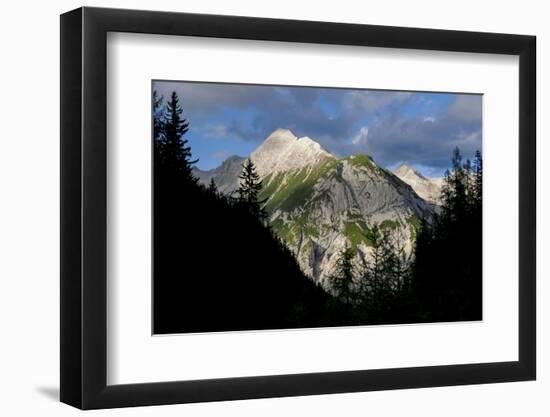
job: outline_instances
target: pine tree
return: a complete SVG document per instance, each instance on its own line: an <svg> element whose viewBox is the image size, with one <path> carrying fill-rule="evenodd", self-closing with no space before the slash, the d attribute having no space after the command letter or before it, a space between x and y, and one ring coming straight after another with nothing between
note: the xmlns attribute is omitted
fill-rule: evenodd
<svg viewBox="0 0 550 417"><path fill-rule="evenodd" d="M483 172L481 152L478 149L475 153L473 169L473 174L474 178L473 185L473 190L475 205L477 209L480 209L482 204L482 178Z"/></svg>
<svg viewBox="0 0 550 417"><path fill-rule="evenodd" d="M243 205L255 216L261 221L265 221L267 218L267 214L265 210L262 206L266 200L260 200L259 196L262 189L262 183L253 163L249 157L243 164L243 169L239 177L240 183L238 191L238 201Z"/></svg>
<svg viewBox="0 0 550 417"><path fill-rule="evenodd" d="M471 269L473 272L467 285L467 292L472 295L470 298L470 308L474 315L481 316L482 293L481 286L483 239L482 229L483 230L482 184L483 168L481 152L478 149L475 154L474 161L473 179L474 202L472 214L471 229L471 245L471 254L470 259Z"/></svg>
<svg viewBox="0 0 550 417"><path fill-rule="evenodd" d="M471 211L474 205L474 186L473 169L471 161L468 158L463 165L463 173L464 171L463 179L466 198L466 210Z"/></svg>
<svg viewBox="0 0 550 417"><path fill-rule="evenodd" d="M189 180L196 183L197 181L192 172L192 167L198 160L191 160L191 149L188 145L188 140L183 137L187 132L189 128L189 123L182 116L183 111L179 103L179 99L175 91L171 95L170 99L166 105L162 121L163 125L159 150L161 162L164 168L171 172L173 175L182 177L182 179Z"/></svg>
<svg viewBox="0 0 550 417"><path fill-rule="evenodd" d="M164 125L164 121L162 111L163 101L163 97L158 95L157 91L155 89L153 92L153 137L156 145L160 141L163 131Z"/></svg>
<svg viewBox="0 0 550 417"><path fill-rule="evenodd" d="M372 229L372 242L373 246L372 257L372 261L369 266L370 272L371 290L374 294L381 293L387 293L391 290L395 280L394 276L398 262L398 257L392 243L390 233L387 229L381 230L379 226L375 225Z"/></svg>
<svg viewBox="0 0 550 417"><path fill-rule="evenodd" d="M411 273L412 253L407 254L404 243L405 239L401 232L397 231L393 236L389 236L391 248L391 253L390 251L391 259L390 284L393 290L398 293L408 289L410 283Z"/></svg>
<svg viewBox="0 0 550 417"><path fill-rule="evenodd" d="M208 191L213 194L216 195L218 194L218 190L215 182L213 177L212 177L207 188Z"/></svg>
<svg viewBox="0 0 550 417"><path fill-rule="evenodd" d="M370 237L372 248L370 259L364 261L364 267L360 273L360 283L358 308L365 319L371 322L386 322L395 318L391 314L400 314L395 312L402 306L397 305L397 298L405 293L404 282L408 279L409 261L399 240L394 236L390 230L381 228L375 224L371 230Z"/></svg>
<svg viewBox="0 0 550 417"><path fill-rule="evenodd" d="M441 214L435 217L430 223L424 222L416 242L414 272L412 285L420 308L419 316L432 320L478 320L481 316L482 238L481 193L482 167L481 154L477 151L473 164L463 162L459 149L455 148L452 157L452 169L446 173L442 194Z"/></svg>
<svg viewBox="0 0 550 417"><path fill-rule="evenodd" d="M342 251L336 266L336 271L330 278L334 290L336 294L340 299L340 300L349 305L353 303L355 290L354 289L354 280L355 270L353 265L353 261L355 254L351 248L347 248Z"/></svg>
<svg viewBox="0 0 550 417"><path fill-rule="evenodd" d="M444 183L442 189L442 214L445 219L451 222L455 221L459 221L464 218L466 211L467 204L466 171L462 162L462 156L458 147L453 150L452 159L452 167L451 171L446 171Z"/></svg>

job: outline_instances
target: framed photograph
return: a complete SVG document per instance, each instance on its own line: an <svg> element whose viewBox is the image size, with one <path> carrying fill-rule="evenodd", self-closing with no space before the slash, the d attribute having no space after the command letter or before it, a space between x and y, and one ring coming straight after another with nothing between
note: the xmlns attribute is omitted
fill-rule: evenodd
<svg viewBox="0 0 550 417"><path fill-rule="evenodd" d="M93 8L82 8L61 15L61 402L85 409L533 380L536 376L535 187L535 37L528 36L289 20Z"/></svg>

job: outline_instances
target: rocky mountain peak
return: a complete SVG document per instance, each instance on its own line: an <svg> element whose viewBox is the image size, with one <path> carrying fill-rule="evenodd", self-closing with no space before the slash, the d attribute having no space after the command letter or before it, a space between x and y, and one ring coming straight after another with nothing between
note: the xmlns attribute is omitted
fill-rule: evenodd
<svg viewBox="0 0 550 417"><path fill-rule="evenodd" d="M411 187L423 199L433 204L440 204L440 196L442 184L442 180L438 178L427 178L406 164L402 164L393 172L396 176Z"/></svg>
<svg viewBox="0 0 550 417"><path fill-rule="evenodd" d="M290 129L282 128L278 128L272 132L264 141L264 143L266 142L281 141L281 142L288 141L293 141L297 139L297 137Z"/></svg>
<svg viewBox="0 0 550 417"><path fill-rule="evenodd" d="M306 166L313 166L325 157L334 157L326 151L315 141L308 137L303 137L299 138L287 129L280 128L272 132L256 150L251 153L250 157L254 163L260 176L268 175L272 173L283 172L302 168Z"/></svg>
<svg viewBox="0 0 550 417"><path fill-rule="evenodd" d="M426 179L423 175L410 166L404 163L397 168L394 172L398 177L404 177L413 178L418 177L422 179Z"/></svg>
<svg viewBox="0 0 550 417"><path fill-rule="evenodd" d="M242 165L246 158L235 155L232 155L225 160L221 165L214 169L206 171L201 170L198 168L193 168L193 172L202 184L208 185L211 179L213 179L219 191L225 194L231 194L234 190L238 188L239 182L239 176L242 171Z"/></svg>
<svg viewBox="0 0 550 417"><path fill-rule="evenodd" d="M276 129L250 155L263 184L261 197L270 216L269 221L274 231L294 254L303 272L330 291L330 277L335 268L341 251L352 246L359 252L355 262L370 258L372 249L372 230L375 225L399 235L404 243L404 249L410 252L418 220L432 214L433 206L423 199L426 195L432 203L438 196L439 188L406 165L399 167L395 175L377 166L373 159L366 155L357 154L340 159L327 152L320 144L310 137L298 137L289 129ZM231 157L215 169L205 172L198 170L194 173L205 186L213 178L219 191L231 196L239 186L239 178L245 158Z"/></svg>

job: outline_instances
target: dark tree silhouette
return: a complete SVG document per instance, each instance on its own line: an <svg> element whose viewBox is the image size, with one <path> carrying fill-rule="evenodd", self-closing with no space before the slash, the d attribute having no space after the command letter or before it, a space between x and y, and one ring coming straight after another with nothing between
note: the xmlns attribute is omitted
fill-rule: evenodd
<svg viewBox="0 0 550 417"><path fill-rule="evenodd" d="M442 201L441 214L431 222L424 222L417 237L414 267L413 289L418 308L418 314L424 321L441 321L480 320L482 309L482 254L481 177L481 154L477 152L473 167L468 161L463 164L460 152L457 147L453 153L451 171L447 172L442 192Z"/></svg>
<svg viewBox="0 0 550 417"><path fill-rule="evenodd" d="M441 214L432 219L423 219L416 236L414 262L405 256L402 243L386 229L374 226L367 237L372 244L373 257L360 268L355 263L355 250L347 249L342 254L333 280L336 297L332 296L303 274L294 255L265 223L267 214L259 197L263 185L251 160L245 161L237 198L228 197L219 192L213 179L207 188L199 184L192 171L193 160L191 149L185 136L189 129L177 96L174 92L167 103L153 91L154 189L154 231L153 286L154 333L168 333L332 326L363 324L472 320L481 319L481 209L482 181L481 154L476 154L473 164L464 163L458 148L453 152L452 169L447 173L443 190Z"/></svg>
<svg viewBox="0 0 550 417"><path fill-rule="evenodd" d="M367 236L371 243L371 256L363 261L363 268L356 268L347 282L354 281L355 294L339 297L344 301L352 300L352 318L359 324L365 324L476 320L481 319L482 302L481 281L482 277L481 162L481 154L477 152L473 165L469 161L463 162L459 149L454 149L452 157L452 168L446 175L442 196L443 204L438 215L422 220L416 231L413 254L407 255L404 249L403 237L397 232L374 225ZM333 283L339 283L342 269L349 271L350 260L356 253L342 254L338 264L339 268Z"/></svg>
<svg viewBox="0 0 550 417"><path fill-rule="evenodd" d="M239 178L240 182L238 190L238 199L240 203L247 207L250 212L263 223L267 218L267 213L263 207L266 200L260 200L259 198L262 188L262 182L251 159L249 157L243 164L243 169Z"/></svg>
<svg viewBox="0 0 550 417"><path fill-rule="evenodd" d="M356 252L350 248L347 248L340 253L340 257L337 264L335 273L329 278L332 284L333 289L337 295L344 303L349 305L353 303L354 299L354 296L357 292L354 286L354 278L356 274L353 262Z"/></svg>
<svg viewBox="0 0 550 417"><path fill-rule="evenodd" d="M478 149L475 154L474 161L473 169L474 173L473 194L474 201L476 210L481 211L482 199L482 180L483 172L481 152Z"/></svg>
<svg viewBox="0 0 550 417"><path fill-rule="evenodd" d="M401 285L400 281L404 272L404 267L401 263L400 253L395 244L390 230L386 229L382 229L377 225L373 225L370 236L372 244L372 255L370 260L365 260L363 269L361 272L361 283L360 302L359 307L365 320L376 323L392 322L391 310L396 307L394 298ZM407 317L401 317L404 321Z"/></svg>
<svg viewBox="0 0 550 417"><path fill-rule="evenodd" d="M160 123L162 123L162 133L157 139L159 156L162 168L171 172L171 175L196 182L196 179L192 173L192 165L199 161L198 159L192 160L191 149L188 144L188 140L184 138L189 128L189 124L186 119L182 117L183 111L179 103L179 99L176 92L172 92L170 99L167 103Z"/></svg>
<svg viewBox="0 0 550 417"><path fill-rule="evenodd" d="M330 326L350 322L340 303L302 273L293 254L273 234L271 229L258 220L257 198L258 182L250 169L249 193L242 193L255 209L251 211L249 205L212 191L216 183L207 188L197 183L191 171L193 161L190 147L184 138L189 126L184 118L176 95L172 94L171 99L161 112L159 99L153 100L154 114L154 126L161 126L158 130L152 129L155 142L154 187L153 327L156 334L171 333Z"/></svg>
<svg viewBox="0 0 550 417"><path fill-rule="evenodd" d="M163 138L164 128L164 114L163 97L158 95L157 91L155 89L153 92L153 134L154 156L154 164L157 168L161 166L161 147Z"/></svg>
<svg viewBox="0 0 550 417"><path fill-rule="evenodd" d="M214 179L213 176L210 180L209 184L207 188L207 190L213 194L213 195L217 195L218 194L218 190Z"/></svg>
<svg viewBox="0 0 550 417"><path fill-rule="evenodd" d="M465 217L468 202L467 197L468 179L467 177L468 173L462 161L462 156L458 147L453 150L452 161L452 170L446 172L445 179L442 191L442 215L447 222L460 222Z"/></svg>
<svg viewBox="0 0 550 417"><path fill-rule="evenodd" d="M157 91L155 89L153 92L153 134L154 144L156 145L160 143L162 133L164 128L163 107L163 97L158 95Z"/></svg>

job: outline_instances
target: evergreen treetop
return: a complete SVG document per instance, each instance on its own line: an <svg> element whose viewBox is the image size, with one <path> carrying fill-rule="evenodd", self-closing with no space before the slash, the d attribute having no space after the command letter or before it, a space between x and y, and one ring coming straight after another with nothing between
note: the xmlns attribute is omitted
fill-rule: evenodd
<svg viewBox="0 0 550 417"><path fill-rule="evenodd" d="M155 89L153 92L153 135L155 144L161 140L161 136L163 132L164 123L163 114L163 97L158 95L157 91Z"/></svg>
<svg viewBox="0 0 550 417"><path fill-rule="evenodd" d="M188 144L188 140L184 136L187 132L189 128L189 123L182 115L183 111L179 103L179 99L175 91L174 91L166 105L161 119L162 129L158 139L160 161L163 167L177 176L181 176L194 182L197 181L192 172L192 165L199 161L198 159L192 160L191 148Z"/></svg>
<svg viewBox="0 0 550 417"><path fill-rule="evenodd" d="M209 184L207 188L208 191L215 195L219 194L218 193L218 190L214 179L213 176L210 180Z"/></svg>
<svg viewBox="0 0 550 417"><path fill-rule="evenodd" d="M239 202L247 207L259 220L264 221L267 219L267 213L263 207L262 207L266 200L260 200L259 196L262 189L262 182L256 171L255 165L249 157L243 164L243 169L239 177L240 183L237 193Z"/></svg>
<svg viewBox="0 0 550 417"><path fill-rule="evenodd" d="M475 204L477 208L481 208L482 200L482 179L483 173L482 160L481 151L477 150L474 157L473 172L474 177L473 194Z"/></svg>
<svg viewBox="0 0 550 417"><path fill-rule="evenodd" d="M350 248L346 248L341 253L336 266L336 271L331 277L332 287L341 301L348 305L353 303L356 291L354 288L354 283L355 269L353 264L353 260L355 256L355 251Z"/></svg>

